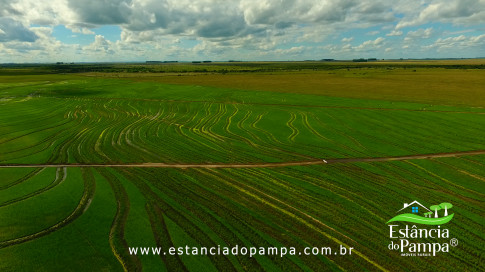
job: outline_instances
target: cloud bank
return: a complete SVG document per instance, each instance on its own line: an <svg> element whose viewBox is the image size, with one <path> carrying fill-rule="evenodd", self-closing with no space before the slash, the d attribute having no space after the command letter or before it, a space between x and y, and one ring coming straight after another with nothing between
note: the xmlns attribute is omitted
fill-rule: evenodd
<svg viewBox="0 0 485 272"><path fill-rule="evenodd" d="M199 58L220 60L229 59L266 59L271 60L372 57L386 58L399 57L454 57L453 45L469 51L464 54L470 57L485 56L482 34L485 32L485 0L424 0L420 1L396 0L248 0L230 1L208 0L53 0L49 1L27 0L0 0L0 62L17 61L53 61L64 58L74 61L168 59L190 60ZM108 37L108 33L99 33L106 26L114 26L119 30L115 37ZM58 34L56 30L62 25L71 33Z"/></svg>

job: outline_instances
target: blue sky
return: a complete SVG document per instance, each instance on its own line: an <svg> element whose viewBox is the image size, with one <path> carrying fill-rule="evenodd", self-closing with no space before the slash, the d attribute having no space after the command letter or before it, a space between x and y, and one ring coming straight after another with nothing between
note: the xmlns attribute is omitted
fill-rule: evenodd
<svg viewBox="0 0 485 272"><path fill-rule="evenodd" d="M249 0L228 1L208 0L55 0L48 1L25 0L0 0L0 62L49 62L134 61L157 60L297 60L331 58L338 59L369 58L436 58L485 57L485 0L423 0L419 1L397 0Z"/></svg>

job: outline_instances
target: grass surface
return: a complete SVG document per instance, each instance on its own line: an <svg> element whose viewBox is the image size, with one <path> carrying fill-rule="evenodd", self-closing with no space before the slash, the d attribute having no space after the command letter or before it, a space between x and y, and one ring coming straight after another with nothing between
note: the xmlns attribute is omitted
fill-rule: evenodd
<svg viewBox="0 0 485 272"><path fill-rule="evenodd" d="M1 270L124 270L170 271L181 269L193 271L212 270L325 270L454 271L457 266L469 271L483 271L483 223L485 188L485 155L455 158L353 163L270 168L210 169L122 168L36 168L18 169L0 168L0 242ZM335 158L380 157L464 151L485 149L485 115L482 70L460 70L424 67L391 69L381 62L382 67L361 67L315 71L293 71L247 74L201 74L181 76L158 76L111 78L115 73L89 75L24 74L0 76L0 164L31 163L135 163L150 162L181 163L235 163L280 162ZM401 257L387 249L390 228L385 224L403 204L414 200L430 204L452 202L455 219L445 225L461 244L448 253L428 258ZM352 256L231 256L134 256L129 254L127 246L159 246L167 250L172 246L292 246L300 250L308 246L339 248L340 243L355 249Z"/></svg>
<svg viewBox="0 0 485 272"><path fill-rule="evenodd" d="M174 75L168 76L164 75L156 77L149 73L146 77L133 76L135 80L152 81L177 84L187 84L249 90L259 90L288 93L295 93L382 100L391 101L420 102L434 104L480 106L484 106L483 87L485 83L485 70L479 69L452 69L419 67L414 69L400 67L387 69L363 67L352 67L354 68L328 71L294 72L278 72L259 74L248 76L244 74L204 74Z"/></svg>

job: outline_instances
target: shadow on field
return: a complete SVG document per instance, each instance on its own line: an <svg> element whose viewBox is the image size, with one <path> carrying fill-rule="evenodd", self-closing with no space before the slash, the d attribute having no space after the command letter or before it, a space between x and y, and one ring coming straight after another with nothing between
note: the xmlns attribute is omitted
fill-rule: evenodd
<svg viewBox="0 0 485 272"><path fill-rule="evenodd" d="M88 90L80 88L68 88L64 89L58 89L50 90L49 92L45 92L44 95L49 96L55 96L70 97L74 96L78 97L89 96L96 96L107 92L100 89L98 90L91 90L93 89Z"/></svg>

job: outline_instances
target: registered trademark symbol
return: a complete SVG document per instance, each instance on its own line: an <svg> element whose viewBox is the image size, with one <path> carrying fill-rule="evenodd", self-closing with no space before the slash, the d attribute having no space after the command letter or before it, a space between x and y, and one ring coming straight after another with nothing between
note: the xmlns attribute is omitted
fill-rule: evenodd
<svg viewBox="0 0 485 272"><path fill-rule="evenodd" d="M458 239L454 238L453 237L450 241L450 245L454 247L456 247L458 244Z"/></svg>

